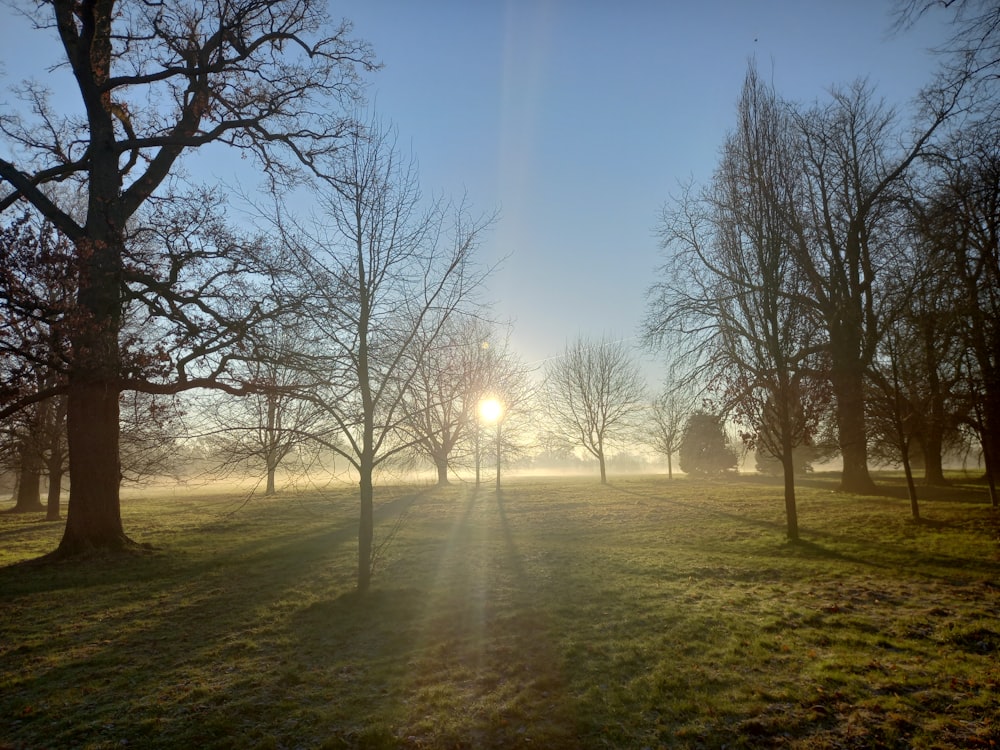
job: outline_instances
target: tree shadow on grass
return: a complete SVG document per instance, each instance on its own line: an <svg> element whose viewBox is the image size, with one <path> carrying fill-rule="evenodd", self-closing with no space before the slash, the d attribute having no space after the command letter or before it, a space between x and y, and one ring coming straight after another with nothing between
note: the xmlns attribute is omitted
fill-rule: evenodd
<svg viewBox="0 0 1000 750"><path fill-rule="evenodd" d="M878 569L905 567L922 570L921 576L949 579L1000 575L1000 563L989 560L977 561L973 571L968 557L918 549L897 541L867 538L863 535L812 528L800 518L800 539L793 542L785 537L786 524L728 510L717 505L702 504L664 495L655 496L623 486L608 484L609 488L619 492L681 508L703 515L727 520L741 526L766 530L774 533L775 543L757 548L754 554L778 560L791 558L835 561L840 563ZM914 522L909 515L898 518L902 527L946 532L961 527L961 523L923 519ZM737 486L745 480L741 478L730 482L708 483L706 487L723 489L727 486ZM782 486L765 478L752 477L749 483ZM833 478L823 478L819 486L831 489L834 485ZM746 551L734 545L730 553L741 557Z"/></svg>
<svg viewBox="0 0 1000 750"><path fill-rule="evenodd" d="M307 736L319 718L287 703L291 688L310 671L338 654L333 641L353 620L314 619L310 633L317 647L291 646L286 641L284 623L326 590L331 556L355 539L356 525L348 521L332 529L251 540L213 556L155 554L133 566L89 563L81 566L49 566L42 576L8 568L0 572L0 589L8 600L8 584L25 575L38 579L12 598L21 617L38 617L38 598L62 590L87 588L91 593L61 597L63 617L52 621L45 639L26 642L3 658L20 677L0 699L0 711L18 718L9 737L30 745L44 735L54 747L128 743L144 747L252 747L275 735L288 743ZM305 700L320 703L320 688L314 684ZM368 617L354 628L360 633L372 630ZM10 622L7 638L17 638L17 622ZM357 609L345 606L337 609L338 617ZM79 725L81 714L92 719Z"/></svg>

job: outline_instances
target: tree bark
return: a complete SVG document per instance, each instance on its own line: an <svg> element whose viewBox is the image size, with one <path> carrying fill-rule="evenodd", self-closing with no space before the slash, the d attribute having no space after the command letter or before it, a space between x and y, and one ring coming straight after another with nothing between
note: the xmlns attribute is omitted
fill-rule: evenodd
<svg viewBox="0 0 1000 750"><path fill-rule="evenodd" d="M22 443L20 451L20 467L14 506L10 511L17 513L40 512L45 510L40 501L40 482L41 468L37 453L28 443Z"/></svg>
<svg viewBox="0 0 1000 750"><path fill-rule="evenodd" d="M96 549L121 549L133 543L124 533L120 512L119 408L121 357L118 337L121 324L122 263L124 239L118 226L124 225L104 213L104 220L88 233L89 237L76 245L81 267L77 301L82 317L71 337L74 365L69 374L67 400L67 437L69 453L70 490L66 527L56 555L74 555ZM103 193L92 189L92 195ZM115 172L110 179L118 180Z"/></svg>
<svg viewBox="0 0 1000 750"><path fill-rule="evenodd" d="M437 472L437 484L440 486L445 486L450 484L448 476L448 462L446 457L439 456L435 456L434 460Z"/></svg>
<svg viewBox="0 0 1000 750"><path fill-rule="evenodd" d="M910 504L912 518L918 522L920 519L920 514L917 493L910 461L909 456L909 446L905 444L902 447L902 459Z"/></svg>
<svg viewBox="0 0 1000 750"><path fill-rule="evenodd" d="M496 447L496 490L500 491L502 456L501 427L499 420L497 424Z"/></svg>
<svg viewBox="0 0 1000 750"><path fill-rule="evenodd" d="M831 374L831 380L836 403L836 417L839 443L843 464L841 483L841 491L862 494L870 494L876 489L869 472L867 462L867 435L865 419L865 404L863 370L860 363L836 351L836 347L830 346L835 361Z"/></svg>
<svg viewBox="0 0 1000 750"><path fill-rule="evenodd" d="M48 477L48 486L46 510L46 520L53 521L60 520L61 516L61 495L63 471L61 467L54 469L50 469Z"/></svg>
<svg viewBox="0 0 1000 750"><path fill-rule="evenodd" d="M921 445L924 463L924 483L930 486L944 486L948 484L944 476L942 455L943 451L943 431L933 416L925 438Z"/></svg>
<svg viewBox="0 0 1000 750"><path fill-rule="evenodd" d="M358 557L358 575L357 586L359 593L365 593L370 589L372 572L371 567L373 547L374 528L372 467L369 462L362 461L360 483L360 511Z"/></svg>
<svg viewBox="0 0 1000 750"><path fill-rule="evenodd" d="M71 376L68 397L67 430L70 460L70 479L71 483L66 526L57 554L71 555L104 548L120 550L131 543L122 527L119 495L120 477L119 454L119 412L118 391L112 382L80 382L81 378L74 372Z"/></svg>
<svg viewBox="0 0 1000 750"><path fill-rule="evenodd" d="M797 542L799 538L794 476L794 465L792 455L792 448L789 441L788 450L782 457L782 461L784 480L784 497L786 516L786 534L788 539L793 542Z"/></svg>
<svg viewBox="0 0 1000 750"><path fill-rule="evenodd" d="M779 422L781 453L781 461L783 469L785 510L786 514L786 536L791 541L796 543L799 539L799 535L795 489L794 445L792 420L790 412L790 407L788 375L783 363L780 363L782 368L779 374Z"/></svg>

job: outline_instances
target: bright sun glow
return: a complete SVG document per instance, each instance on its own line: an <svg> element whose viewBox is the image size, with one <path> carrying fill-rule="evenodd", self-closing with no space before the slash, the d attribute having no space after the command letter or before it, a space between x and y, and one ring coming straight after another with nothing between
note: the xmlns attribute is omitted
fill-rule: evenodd
<svg viewBox="0 0 1000 750"><path fill-rule="evenodd" d="M503 411L503 407L499 400L495 398L489 398L482 400L479 404L479 413L482 420L487 423L492 423L496 422L501 418Z"/></svg>

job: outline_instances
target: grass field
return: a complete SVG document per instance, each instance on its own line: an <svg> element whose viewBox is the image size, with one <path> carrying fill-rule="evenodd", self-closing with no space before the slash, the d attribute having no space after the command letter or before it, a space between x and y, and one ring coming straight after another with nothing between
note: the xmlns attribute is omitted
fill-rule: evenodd
<svg viewBox="0 0 1000 750"><path fill-rule="evenodd" d="M234 495L159 495L125 501L126 531L154 549L126 558L43 565L23 563L55 548L62 527L33 516L0 515L0 748L656 748L660 747L971 748L1000 744L1000 520L979 486L957 485L922 504L925 524L912 523L905 498L840 495L821 477L800 490L801 545L785 543L780 488L764 481L704 482L648 477L613 480L606 488L592 479L513 480L502 490L382 488L381 535L404 519L382 556L369 596L354 595L356 508L351 490L248 501Z"/></svg>

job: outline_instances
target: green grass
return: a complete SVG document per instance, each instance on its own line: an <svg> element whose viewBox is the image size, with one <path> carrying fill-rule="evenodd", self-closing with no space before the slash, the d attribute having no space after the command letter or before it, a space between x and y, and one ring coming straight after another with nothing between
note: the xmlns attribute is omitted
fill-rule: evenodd
<svg viewBox="0 0 1000 750"><path fill-rule="evenodd" d="M800 490L801 545L785 542L781 488L762 480L719 483L647 478L614 479L606 488L589 479L510 481L503 490L393 488L381 491L383 534L401 512L406 521L383 554L370 595L354 595L356 507L350 490L267 499L163 494L124 501L126 530L154 550L122 558L25 565L57 544L62 527L33 516L0 515L0 748L323 748L994 747L1000 740L1000 524L980 485L959 484L921 503L926 523L911 523L907 501L894 489L881 498L840 495L829 478L817 477Z"/></svg>

